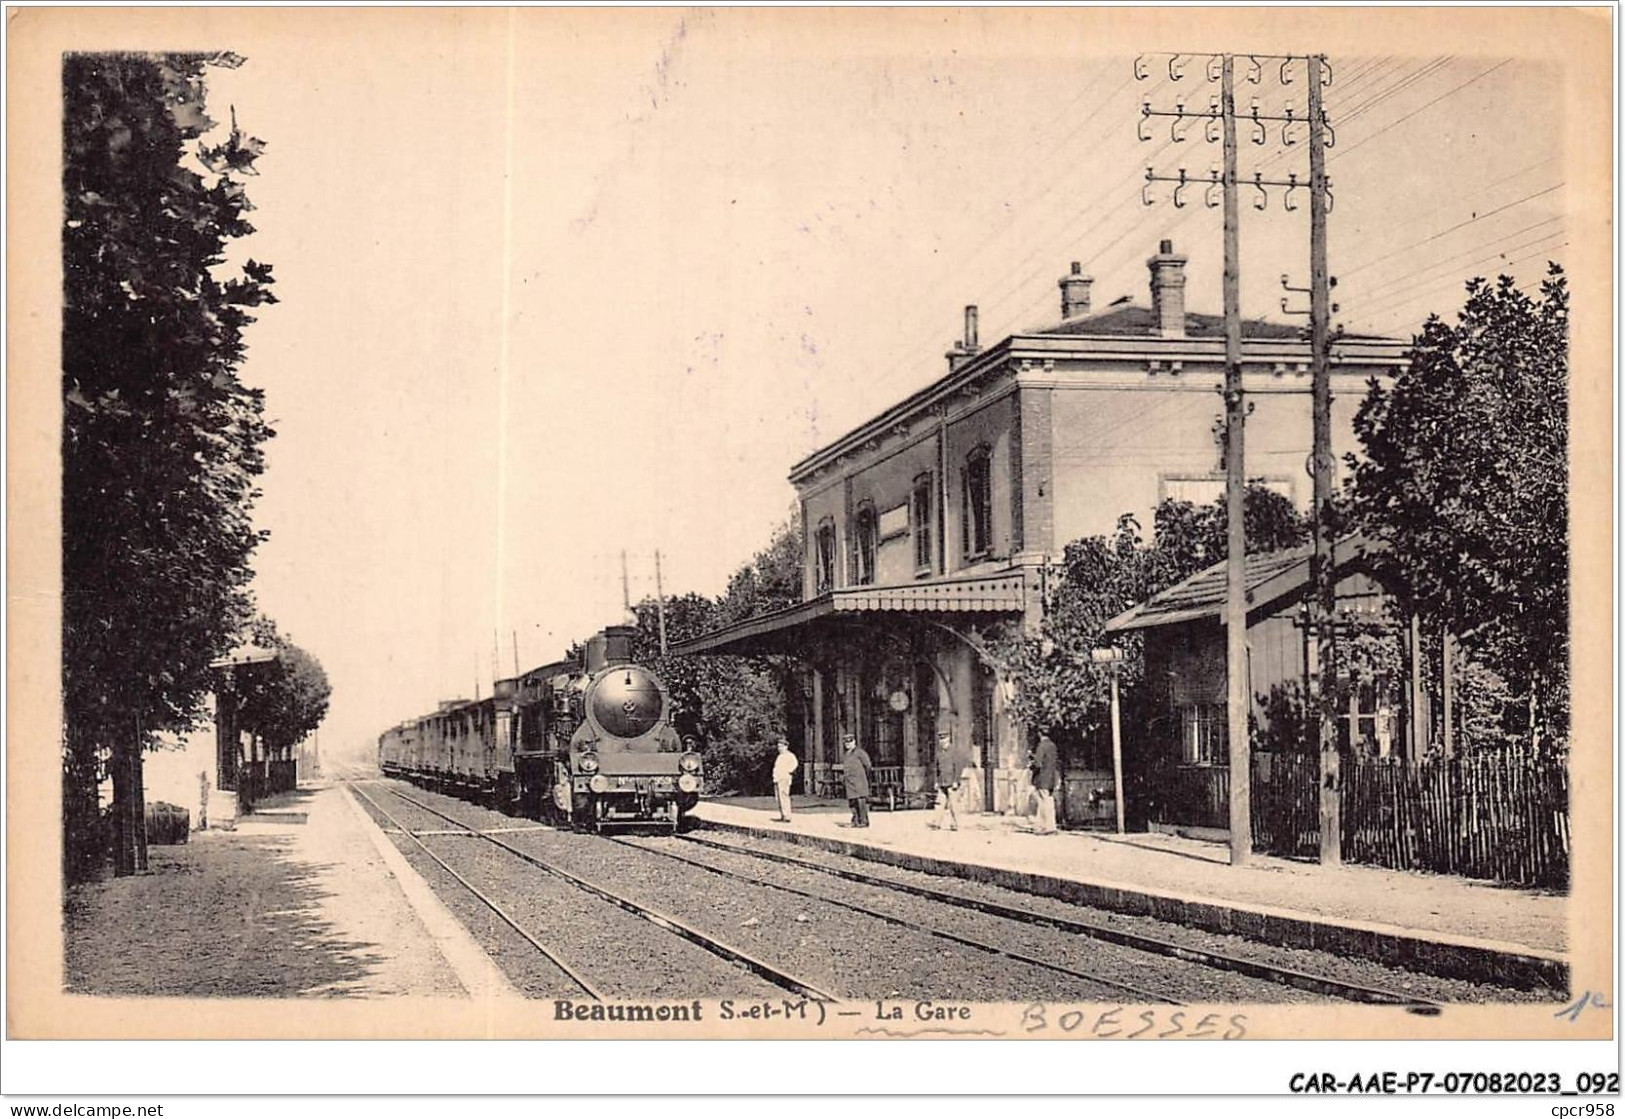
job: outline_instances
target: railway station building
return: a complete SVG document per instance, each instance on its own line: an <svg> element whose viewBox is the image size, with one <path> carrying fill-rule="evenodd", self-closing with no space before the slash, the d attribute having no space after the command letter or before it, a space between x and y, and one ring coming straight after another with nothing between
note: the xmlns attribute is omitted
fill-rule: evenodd
<svg viewBox="0 0 1625 1119"><path fill-rule="evenodd" d="M673 647L688 655L789 654L801 663L800 732L808 791L840 795L841 735L854 732L875 762L879 800L928 802L938 733L947 730L974 758L966 776L972 810L1019 811L1028 801L1027 759L1038 728L1019 726L1009 712L1015 684L999 674L989 643L1042 625L1048 568L1072 539L1110 532L1125 512L1149 527L1155 506L1165 497L1208 503L1223 492L1222 449L1218 437L1224 352L1222 317L1186 311L1185 258L1166 240L1147 260L1149 299L1094 308L1089 277L1078 262L1059 281L1059 317L1053 324L980 345L976 307L966 307L964 337L949 351L944 375L791 466L789 477L798 494L805 540L803 602L771 614L746 619ZM1306 329L1295 323L1243 321L1248 473L1307 508L1313 484L1305 469L1311 446L1310 352ZM1392 339L1343 335L1332 348L1333 450L1339 456L1354 447L1352 420L1370 377L1391 378L1405 361L1406 346ZM1112 776L1069 757L1064 801L1073 823L1085 818Z"/></svg>

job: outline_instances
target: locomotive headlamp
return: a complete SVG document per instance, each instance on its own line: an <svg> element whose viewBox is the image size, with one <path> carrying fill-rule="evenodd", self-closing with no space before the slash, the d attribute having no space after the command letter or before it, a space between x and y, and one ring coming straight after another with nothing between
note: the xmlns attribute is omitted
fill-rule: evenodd
<svg viewBox="0 0 1625 1119"><path fill-rule="evenodd" d="M684 773L679 776L677 783L679 790L685 793L691 793L696 792L699 788L701 783L699 777L692 773Z"/></svg>
<svg viewBox="0 0 1625 1119"><path fill-rule="evenodd" d="M596 774L591 779L589 783L589 788L596 793L605 793L609 788L609 781L603 774Z"/></svg>
<svg viewBox="0 0 1625 1119"><path fill-rule="evenodd" d="M679 762L680 769L686 773L696 773L702 768L702 757L696 753L691 752L683 754Z"/></svg>
<svg viewBox="0 0 1625 1119"><path fill-rule="evenodd" d="M599 762L596 754L584 753L578 758L577 767L581 773L588 774L595 774L599 769Z"/></svg>

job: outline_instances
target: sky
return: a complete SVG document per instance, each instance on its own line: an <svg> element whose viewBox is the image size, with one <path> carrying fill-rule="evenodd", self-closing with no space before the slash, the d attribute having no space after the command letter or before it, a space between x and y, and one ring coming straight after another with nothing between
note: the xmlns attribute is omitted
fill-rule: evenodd
<svg viewBox="0 0 1625 1119"><path fill-rule="evenodd" d="M1075 259L1094 277L1094 305L1147 297L1145 260L1165 237L1189 257L1189 309L1220 311L1220 221L1197 187L1179 209L1162 183L1142 205L1145 167L1204 178L1220 155L1195 122L1185 143L1170 142L1165 117L1139 142L1140 104L1203 112L1215 92L1199 56L1172 82L1162 55L1137 82L1133 53L1034 29L1022 13L914 13L908 34L881 34L883 13L419 11L391 33L387 13L303 11L231 43L247 64L210 73L210 112L267 141L249 190L257 232L233 251L274 265L278 299L248 330L244 378L263 387L275 429L255 520L271 533L255 562L260 606L325 665L335 689L323 749L365 751L385 727L524 668L557 658L570 642L620 618L623 549L634 600L653 592L657 549L666 592L718 593L791 511L790 465L941 374L967 303L979 305L983 343L1059 319L1057 279ZM1529 284L1566 251L1562 71L1555 65L1427 45L1441 53L1332 52L1329 249L1341 324L1407 338L1428 312L1452 313L1465 277L1503 268ZM1243 313L1280 319L1281 274L1307 285L1307 191L1288 212L1277 188L1261 212L1242 197ZM1238 89L1238 108L1305 111L1303 64L1285 87L1273 63ZM1307 178L1305 143L1253 145L1243 125L1241 174Z"/></svg>

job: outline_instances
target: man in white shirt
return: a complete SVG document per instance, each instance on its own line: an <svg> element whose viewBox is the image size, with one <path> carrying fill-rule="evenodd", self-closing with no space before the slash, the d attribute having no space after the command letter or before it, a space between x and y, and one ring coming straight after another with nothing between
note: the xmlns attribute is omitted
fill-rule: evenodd
<svg viewBox="0 0 1625 1119"><path fill-rule="evenodd" d="M792 808L790 791L793 777L799 764L786 739L781 738L778 742L778 753L774 765L773 778L779 811L777 822L790 822Z"/></svg>

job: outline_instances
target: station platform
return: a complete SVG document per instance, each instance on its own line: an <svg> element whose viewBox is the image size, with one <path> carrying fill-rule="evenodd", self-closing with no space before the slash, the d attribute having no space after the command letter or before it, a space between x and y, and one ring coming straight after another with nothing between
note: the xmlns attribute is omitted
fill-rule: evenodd
<svg viewBox="0 0 1625 1119"><path fill-rule="evenodd" d="M149 872L77 887L68 905L67 974L69 990L90 994L155 996L373 998L384 996L462 997L511 992L508 982L342 786L326 783L264 800L250 816L211 812L210 828L192 833L185 845L149 847Z"/></svg>
<svg viewBox="0 0 1625 1119"><path fill-rule="evenodd" d="M871 811L869 829L852 829L846 802L796 796L792 822L777 823L773 797L704 800L691 814L709 827L738 830L935 874L966 878L1268 942L1335 951L1454 977L1566 988L1568 896L1560 893L1519 889L1456 877L1351 865L1332 867L1262 855L1243 867L1230 866L1226 845L1162 834L1067 831L1045 835L1033 833L1031 817L961 813L958 831L931 829L935 810Z"/></svg>

